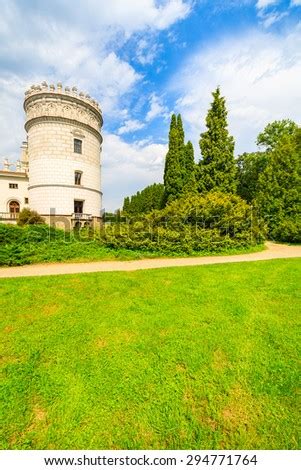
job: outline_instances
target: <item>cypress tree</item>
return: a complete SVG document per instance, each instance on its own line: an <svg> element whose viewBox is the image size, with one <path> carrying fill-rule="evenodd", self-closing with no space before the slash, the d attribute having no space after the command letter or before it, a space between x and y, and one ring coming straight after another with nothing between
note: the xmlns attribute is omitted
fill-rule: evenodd
<svg viewBox="0 0 301 470"><path fill-rule="evenodd" d="M164 198L166 203L176 199L179 195L181 191L182 187L182 174L180 165L179 146L180 148L179 139L179 135L177 119L175 114L173 114L171 120L169 135L169 146L165 161L164 178L165 196Z"/></svg>
<svg viewBox="0 0 301 470"><path fill-rule="evenodd" d="M178 136L178 150L180 165L183 166L181 165L185 166L185 158L184 154L185 142L185 135L182 121L181 114L178 114L177 119L176 117Z"/></svg>
<svg viewBox="0 0 301 470"><path fill-rule="evenodd" d="M182 119L180 114L178 114L177 119L178 142L178 155L181 172L181 183L180 194L183 190L187 180L186 157L185 135L183 127Z"/></svg>
<svg viewBox="0 0 301 470"><path fill-rule="evenodd" d="M219 87L212 93L213 101L206 117L206 123L207 131L201 134L201 138L199 142L202 156L199 166L199 190L204 192L215 190L233 194L236 190L236 167L234 157L234 138L228 134L227 112L225 102L225 98L221 96Z"/></svg>
<svg viewBox="0 0 301 470"><path fill-rule="evenodd" d="M128 212L130 208L130 199L129 197L125 197L124 200L123 207L123 211L127 213L128 213Z"/></svg>
<svg viewBox="0 0 301 470"><path fill-rule="evenodd" d="M183 192L187 193L188 192L197 192L197 187L195 167L196 167L194 159L194 149L192 144L189 140L184 148L184 159L185 171L183 185Z"/></svg>

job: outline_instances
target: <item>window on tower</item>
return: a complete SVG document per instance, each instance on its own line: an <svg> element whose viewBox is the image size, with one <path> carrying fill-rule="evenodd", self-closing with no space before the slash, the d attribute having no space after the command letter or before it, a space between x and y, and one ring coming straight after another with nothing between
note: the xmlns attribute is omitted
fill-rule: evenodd
<svg viewBox="0 0 301 470"><path fill-rule="evenodd" d="M18 184L13 183L9 183L9 188L12 189L18 189Z"/></svg>
<svg viewBox="0 0 301 470"><path fill-rule="evenodd" d="M74 153L82 154L82 140L78 139L75 138L74 141Z"/></svg>
<svg viewBox="0 0 301 470"><path fill-rule="evenodd" d="M83 207L84 201L80 200L74 200L74 213L78 214L82 214L83 212Z"/></svg>
<svg viewBox="0 0 301 470"><path fill-rule="evenodd" d="M81 171L75 171L74 176L74 184L77 185L81 185L81 181L82 173Z"/></svg>

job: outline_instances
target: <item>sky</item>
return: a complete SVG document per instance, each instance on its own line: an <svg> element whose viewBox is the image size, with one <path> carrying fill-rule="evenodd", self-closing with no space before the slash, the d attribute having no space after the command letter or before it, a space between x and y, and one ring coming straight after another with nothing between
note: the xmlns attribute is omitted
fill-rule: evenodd
<svg viewBox="0 0 301 470"><path fill-rule="evenodd" d="M23 103L25 89L46 79L47 84L61 82L65 85L76 86L99 101L103 115L102 185L104 209L111 211L121 207L124 198L155 182L162 182L164 160L167 148L170 117L173 112L182 114L186 139L193 141L196 161L200 160L199 136L205 129L205 118L212 99L211 93L219 85L227 104L229 129L236 141L235 154L256 150L256 136L272 120L289 118L300 124L301 118L301 0L50 0L0 0L0 165L5 157L14 162L20 155L20 146L25 137Z"/></svg>

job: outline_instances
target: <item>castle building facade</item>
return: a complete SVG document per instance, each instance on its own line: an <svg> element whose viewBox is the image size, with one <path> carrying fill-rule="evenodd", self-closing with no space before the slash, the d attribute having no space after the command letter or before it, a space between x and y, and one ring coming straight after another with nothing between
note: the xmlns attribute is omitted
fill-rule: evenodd
<svg viewBox="0 0 301 470"><path fill-rule="evenodd" d="M63 89L62 84L58 83L56 87L44 82L40 85L34 85L25 93L24 108L26 115L25 129L27 134L27 141L22 144L21 159L17 162L15 170L11 172L9 162L5 159L4 168L0 172L0 220L4 222L15 223L21 210L26 207L36 211L50 224L67 228L86 225L96 225L100 223L102 202L101 181L101 146L102 142L101 129L103 123L101 110L97 102L88 95L77 91L76 87Z"/></svg>

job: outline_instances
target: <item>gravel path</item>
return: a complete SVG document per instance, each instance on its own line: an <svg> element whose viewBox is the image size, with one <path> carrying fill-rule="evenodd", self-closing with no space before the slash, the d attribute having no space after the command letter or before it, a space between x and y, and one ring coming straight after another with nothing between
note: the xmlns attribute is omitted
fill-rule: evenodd
<svg viewBox="0 0 301 470"><path fill-rule="evenodd" d="M96 272L119 271L130 271L146 269L152 269L168 267L193 266L202 265L241 262L267 260L283 258L292 258L301 257L301 246L290 246L268 242L266 250L261 252L248 254L221 256L213 256L186 258L167 258L147 259L131 261L106 261L79 263L64 263L28 265L19 267L6 267L0 268L0 278L54 275Z"/></svg>

